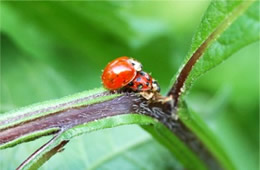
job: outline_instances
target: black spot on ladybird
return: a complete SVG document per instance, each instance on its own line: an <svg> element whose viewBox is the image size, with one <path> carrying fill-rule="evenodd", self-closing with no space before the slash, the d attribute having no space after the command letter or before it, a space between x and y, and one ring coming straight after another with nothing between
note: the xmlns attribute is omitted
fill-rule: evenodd
<svg viewBox="0 0 260 170"><path fill-rule="evenodd" d="M144 76L146 74L142 71L141 70L140 75Z"/></svg>
<svg viewBox="0 0 260 170"><path fill-rule="evenodd" d="M131 82L127 85L132 86L134 85L133 82Z"/></svg>

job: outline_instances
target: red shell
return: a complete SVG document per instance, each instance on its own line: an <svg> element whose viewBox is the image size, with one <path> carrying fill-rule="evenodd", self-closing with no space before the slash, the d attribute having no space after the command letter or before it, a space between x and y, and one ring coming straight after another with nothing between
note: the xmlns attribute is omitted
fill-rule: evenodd
<svg viewBox="0 0 260 170"><path fill-rule="evenodd" d="M132 81L135 77L137 73L137 72L131 62L130 62L128 57L124 56L116 59L109 63L108 64L105 68L102 75L102 82L105 88L109 89L110 90L114 90L119 89L125 86Z"/></svg>
<svg viewBox="0 0 260 170"><path fill-rule="evenodd" d="M153 81L151 76L147 73L143 71L139 71L141 72L138 72L136 76L133 80L133 81L129 83L129 87L134 91L145 91L152 90L152 85Z"/></svg>

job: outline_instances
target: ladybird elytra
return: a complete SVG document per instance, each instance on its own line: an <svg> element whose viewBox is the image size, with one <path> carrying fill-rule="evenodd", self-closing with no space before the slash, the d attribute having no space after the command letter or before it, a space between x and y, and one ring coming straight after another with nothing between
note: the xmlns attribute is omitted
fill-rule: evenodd
<svg viewBox="0 0 260 170"><path fill-rule="evenodd" d="M135 69L139 69L138 70L142 68L141 64L137 61L128 57L124 56L116 59L109 63L108 64L105 68L102 75L102 82L105 88L106 88L109 90L116 90L121 88L125 86L129 83L135 78L137 74L137 70Z"/></svg>

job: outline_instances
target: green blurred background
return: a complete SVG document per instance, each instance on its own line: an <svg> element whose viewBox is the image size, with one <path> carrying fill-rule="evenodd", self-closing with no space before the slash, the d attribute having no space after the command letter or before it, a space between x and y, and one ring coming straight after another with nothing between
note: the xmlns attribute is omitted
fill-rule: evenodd
<svg viewBox="0 0 260 170"><path fill-rule="evenodd" d="M191 39L210 1L170 1L160 2L155 1L145 2L129 1L121 2L117 1L91 2L1 2L1 92L0 109L1 113L30 104L60 97L101 86L100 75L103 68L111 60L120 56L131 56L142 62L145 70L152 73L153 77L157 79L161 86L163 94L167 91L170 81L179 68L190 46ZM204 119L240 170L253 170L258 168L259 119L259 43L255 43L241 50L225 62L199 79L187 97L187 101L190 107ZM123 167L127 169L181 169L181 167L165 148L153 139L138 126L124 126L83 135L72 140L66 147L65 151L57 155L44 165L41 169L119 169ZM38 140L0 151L0 169L13 169L35 150L51 137L45 137Z"/></svg>

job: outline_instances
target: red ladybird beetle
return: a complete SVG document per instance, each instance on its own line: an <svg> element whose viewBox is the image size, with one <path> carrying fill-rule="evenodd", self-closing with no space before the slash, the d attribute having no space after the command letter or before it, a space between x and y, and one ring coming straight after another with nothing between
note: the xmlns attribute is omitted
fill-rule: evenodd
<svg viewBox="0 0 260 170"><path fill-rule="evenodd" d="M142 64L137 61L131 58L124 56L116 59L109 63L108 64L105 68L102 75L102 82L105 88L106 88L109 90L116 90L121 88L125 86L129 83L136 77L137 73L137 72L142 70Z"/></svg>
<svg viewBox="0 0 260 170"><path fill-rule="evenodd" d="M149 91L160 92L160 88L157 82L158 81L156 81L147 73L143 71L139 71L141 72L138 72L135 78L128 84L129 88L133 90L134 91L142 92L147 91Z"/></svg>

